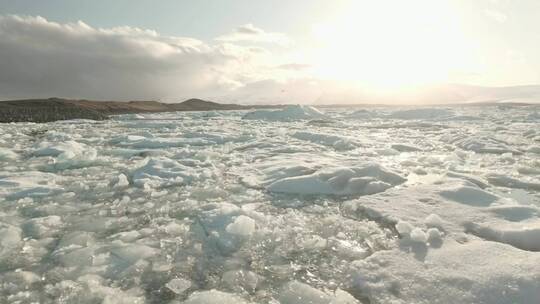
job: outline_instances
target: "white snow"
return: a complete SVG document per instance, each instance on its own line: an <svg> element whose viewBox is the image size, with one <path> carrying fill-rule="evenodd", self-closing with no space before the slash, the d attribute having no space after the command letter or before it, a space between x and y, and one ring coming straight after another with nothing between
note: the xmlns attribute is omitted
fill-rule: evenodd
<svg viewBox="0 0 540 304"><path fill-rule="evenodd" d="M157 113L138 115L120 115L111 120L95 122L80 120L43 124L19 123L0 125L0 303L340 303L496 303L540 303L540 162L538 155L540 120L532 118L540 111L537 106L477 106L404 108L370 107L365 110L326 107L324 113L307 106L293 106L279 110Z"/></svg>

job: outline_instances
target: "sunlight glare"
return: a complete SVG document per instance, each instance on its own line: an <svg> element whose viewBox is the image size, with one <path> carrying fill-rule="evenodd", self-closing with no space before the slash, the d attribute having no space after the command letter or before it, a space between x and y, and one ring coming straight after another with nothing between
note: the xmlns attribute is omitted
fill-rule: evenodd
<svg viewBox="0 0 540 304"><path fill-rule="evenodd" d="M400 1L381 0L383 1L353 1L342 14L330 21L313 26L313 35L319 45L315 57L315 73L322 78L362 83L375 90L396 90L407 86L441 82L447 80L453 69L462 67L465 61L466 53L463 47L465 43L457 10L449 2L421 0Z"/></svg>

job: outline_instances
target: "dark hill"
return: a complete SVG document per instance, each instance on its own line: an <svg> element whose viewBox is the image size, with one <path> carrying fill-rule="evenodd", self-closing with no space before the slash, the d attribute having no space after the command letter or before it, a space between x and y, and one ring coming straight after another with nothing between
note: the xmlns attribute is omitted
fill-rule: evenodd
<svg viewBox="0 0 540 304"><path fill-rule="evenodd" d="M59 120L76 119L83 119L102 120L107 119L109 115L135 113L150 113L180 111L199 111L222 110L239 110L252 108L257 106L246 106L234 104L223 104L197 99L190 99L180 103L163 103L155 101L132 101L128 102L110 101L73 100L57 98L51 98L47 99L35 99L4 101L0 101L0 123L11 122L47 122Z"/></svg>

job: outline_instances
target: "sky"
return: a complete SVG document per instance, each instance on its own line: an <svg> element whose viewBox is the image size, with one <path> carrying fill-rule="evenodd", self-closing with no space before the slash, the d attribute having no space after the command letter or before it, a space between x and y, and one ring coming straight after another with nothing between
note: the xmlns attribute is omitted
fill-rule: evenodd
<svg viewBox="0 0 540 304"><path fill-rule="evenodd" d="M408 0L334 0L257 1L247 0L149 1L145 0L87 1L80 0L14 1L0 0L0 99L46 97L50 96L107 100L157 100L169 102L195 97L225 102L254 103L420 103L484 99L516 96L522 98L540 98L540 1L534 0ZM499 88L524 85L517 90ZM499 87L488 91L486 87Z"/></svg>

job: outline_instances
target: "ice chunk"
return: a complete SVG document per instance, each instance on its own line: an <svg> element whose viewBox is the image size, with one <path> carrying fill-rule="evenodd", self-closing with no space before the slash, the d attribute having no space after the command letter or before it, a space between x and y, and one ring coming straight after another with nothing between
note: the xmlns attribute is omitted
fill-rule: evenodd
<svg viewBox="0 0 540 304"><path fill-rule="evenodd" d="M245 119L261 120L276 121L292 121L312 119L317 119L324 118L326 114L324 114L315 108L310 106L298 105L291 105L279 110L272 111L264 110L259 110L245 114L242 118Z"/></svg>
<svg viewBox="0 0 540 304"><path fill-rule="evenodd" d="M26 235L31 237L38 238L49 237L53 235L63 224L61 217L55 215L51 216L36 218L29 220L23 225L23 229Z"/></svg>
<svg viewBox="0 0 540 304"><path fill-rule="evenodd" d="M120 188L124 187L129 186L129 182L127 176L124 174L119 174L114 185L115 188Z"/></svg>
<svg viewBox="0 0 540 304"><path fill-rule="evenodd" d="M540 146L532 146L527 149L527 152L531 153L540 154ZM1 151L0 154L1 155ZM1 156L0 157L1 159Z"/></svg>
<svg viewBox="0 0 540 304"><path fill-rule="evenodd" d="M3 161L14 160L18 158L18 154L9 149L0 147L0 161Z"/></svg>
<svg viewBox="0 0 540 304"><path fill-rule="evenodd" d="M418 147L410 145L402 144L394 144L390 147L393 147L391 148L400 152L414 152L421 151L422 149Z"/></svg>
<svg viewBox="0 0 540 304"><path fill-rule="evenodd" d="M441 232L436 228L429 228L427 232L428 241L432 243L435 242L439 242L442 238Z"/></svg>
<svg viewBox="0 0 540 304"><path fill-rule="evenodd" d="M182 294L188 289L192 286L192 285L191 281L181 278L177 278L170 280L165 286L176 294Z"/></svg>
<svg viewBox="0 0 540 304"><path fill-rule="evenodd" d="M321 167L319 165L311 163L301 158L288 158L284 159L279 158L277 159L269 159L259 163L255 163L250 166L250 170L244 170L238 174L242 174L242 181L252 187L265 187L278 180L290 177L313 174Z"/></svg>
<svg viewBox="0 0 540 304"><path fill-rule="evenodd" d="M141 136L130 135L126 136L122 136L114 138L109 142L116 146L125 147L129 147L137 149L160 149L179 147L192 146L202 146L212 144L212 142L207 140L203 138L171 138L149 137ZM159 150L157 151L159 154Z"/></svg>
<svg viewBox="0 0 540 304"><path fill-rule="evenodd" d="M54 161L45 166L49 171L82 168L99 164L101 160L97 156L97 149L75 141L69 140L64 142L41 142L36 150L33 151L32 155L40 157L43 156L48 156L55 157Z"/></svg>
<svg viewBox="0 0 540 304"><path fill-rule="evenodd" d="M230 224L226 226L226 231L232 234L233 234L246 237L252 235L255 230L255 221L249 217L242 215L240 215Z"/></svg>
<svg viewBox="0 0 540 304"><path fill-rule="evenodd" d="M110 249L114 256L125 262L133 263L141 259L145 259L157 255L159 252L159 250L145 245L139 244L119 244Z"/></svg>
<svg viewBox="0 0 540 304"><path fill-rule="evenodd" d="M324 292L308 285L297 281L291 281L283 286L278 297L280 304L358 304L360 302L347 292L340 289L337 289L333 294Z"/></svg>
<svg viewBox="0 0 540 304"><path fill-rule="evenodd" d="M353 140L351 138L335 135L321 133L307 132L303 131L292 134L292 137L302 140L308 141L326 146L334 147L337 150L349 150L357 148L358 144Z"/></svg>
<svg viewBox="0 0 540 304"><path fill-rule="evenodd" d="M376 164L372 164L361 167L345 168L330 168L308 175L285 178L277 181L268 186L268 190L275 192L313 195L313 194L336 195L368 195L384 191L387 189L404 182L404 178Z"/></svg>
<svg viewBox="0 0 540 304"><path fill-rule="evenodd" d="M258 285L260 280L259 276L255 273L250 271L242 270L232 270L224 273L222 277L222 283L230 289L237 291L242 291L242 289L246 290L250 292L254 292Z"/></svg>
<svg viewBox="0 0 540 304"><path fill-rule="evenodd" d="M407 236L411 233L414 228L411 224L405 221L401 221L400 219L396 225L396 229L400 235Z"/></svg>
<svg viewBox="0 0 540 304"><path fill-rule="evenodd" d="M331 300L329 304L360 304L360 302L347 292L339 288L335 291L334 296L335 297Z"/></svg>
<svg viewBox="0 0 540 304"><path fill-rule="evenodd" d="M488 186L488 182L481 178L477 176L472 176L472 175L454 172L448 172L445 174L449 177L462 179L470 182L483 189L487 188Z"/></svg>
<svg viewBox="0 0 540 304"><path fill-rule="evenodd" d="M279 295L279 300L281 304L303 304L307 303L312 304L329 304L332 298L327 294L306 284L296 281L292 281L283 286Z"/></svg>
<svg viewBox="0 0 540 304"><path fill-rule="evenodd" d="M85 151L86 147L85 145L72 140L70 140L63 142L41 142L38 146L32 153L32 155L40 157L45 156L52 156L56 157L62 154L71 155L80 155Z"/></svg>
<svg viewBox="0 0 540 304"><path fill-rule="evenodd" d="M63 189L56 184L56 182L61 179L56 175L51 173L45 173L37 171L28 171L24 172L10 173L4 175L0 174L0 194L3 194L9 200L15 200L23 198L38 198L55 195L63 192Z"/></svg>
<svg viewBox="0 0 540 304"><path fill-rule="evenodd" d="M16 249L20 245L22 241L22 232L20 228L12 226L9 226L0 228L0 260L3 259L3 256L8 254L12 250Z"/></svg>
<svg viewBox="0 0 540 304"><path fill-rule="evenodd" d="M444 197L460 203L467 204L473 206L488 206L499 199L498 197L492 194L487 192L480 189L467 186L464 186L459 188L450 190L445 190L440 192L440 195Z"/></svg>
<svg viewBox="0 0 540 304"><path fill-rule="evenodd" d="M188 304L248 304L248 302L236 295L215 290L205 291L195 292L189 296L187 300L181 303Z"/></svg>
<svg viewBox="0 0 540 304"><path fill-rule="evenodd" d="M418 228L415 228L411 231L410 236L411 240L417 242L422 243L426 243L428 239L428 235L420 228L416 227Z"/></svg>
<svg viewBox="0 0 540 304"><path fill-rule="evenodd" d="M429 227L442 228L444 224L442 219L436 214L430 214L430 215L426 217L424 221L427 227Z"/></svg>
<svg viewBox="0 0 540 304"><path fill-rule="evenodd" d="M183 165L173 160L166 158L152 158L146 160L146 164L134 171L133 176L133 181L136 186L141 187L145 187L158 188L181 185L191 182L197 175L194 169Z"/></svg>
<svg viewBox="0 0 540 304"><path fill-rule="evenodd" d="M486 153L499 154L512 153L518 155L523 153L518 150L513 148L506 142L489 135L485 135L483 136L479 135L477 136L472 136L463 138L456 141L455 142L457 146L465 150L473 151L479 153Z"/></svg>
<svg viewBox="0 0 540 304"><path fill-rule="evenodd" d="M486 177L489 182L494 185L511 188L523 189L540 191L540 182L527 181L523 181L506 175L498 174L488 174Z"/></svg>
<svg viewBox="0 0 540 304"><path fill-rule="evenodd" d="M489 211L509 221L516 222L527 220L533 218L540 218L540 209L533 206L515 205L500 205L502 206L497 206L489 208Z"/></svg>
<svg viewBox="0 0 540 304"><path fill-rule="evenodd" d="M520 228L510 225L501 227L489 225L484 225L472 223L467 224L469 232L488 240L504 243L508 244L520 249L530 251L540 251L540 221L533 225L526 225Z"/></svg>

